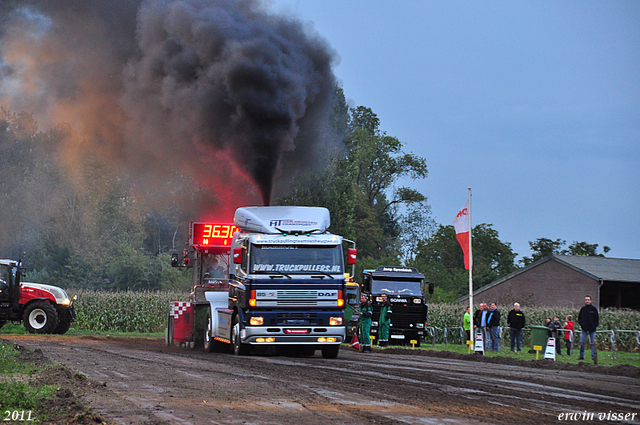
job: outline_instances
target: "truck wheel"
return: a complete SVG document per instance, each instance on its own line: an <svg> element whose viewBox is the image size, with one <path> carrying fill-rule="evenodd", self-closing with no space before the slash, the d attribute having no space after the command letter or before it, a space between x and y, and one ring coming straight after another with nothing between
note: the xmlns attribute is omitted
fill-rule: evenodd
<svg viewBox="0 0 640 425"><path fill-rule="evenodd" d="M214 339L211 334L212 320L212 315L210 307L207 314L207 328L204 335L204 348L205 352L210 353L215 352L219 353L221 352L228 351L228 345Z"/></svg>
<svg viewBox="0 0 640 425"><path fill-rule="evenodd" d="M174 344L174 319L172 315L169 315L165 337L165 341L166 345L171 346L175 345Z"/></svg>
<svg viewBox="0 0 640 425"><path fill-rule="evenodd" d="M245 355L249 354L250 350L250 345L242 343L240 335L240 323L239 323L236 315L233 319L232 341L233 349L235 355Z"/></svg>
<svg viewBox="0 0 640 425"><path fill-rule="evenodd" d="M210 332L211 328L211 309L209 306L207 313L207 326L204 333L204 351L208 353L214 352L213 351L213 339Z"/></svg>
<svg viewBox="0 0 640 425"><path fill-rule="evenodd" d="M1 321L0 322L0 328L2 328L6 323L7 322L3 320Z"/></svg>
<svg viewBox="0 0 640 425"><path fill-rule="evenodd" d="M40 302L35 302L29 305L26 309L23 316L23 321L26 329L31 333L43 334L52 332L58 324L58 314L54 306L46 302L38 301Z"/></svg>
<svg viewBox="0 0 640 425"><path fill-rule="evenodd" d="M71 324L71 322L68 318L67 320L60 321L58 325L52 332L54 334L64 335L70 328Z"/></svg>
<svg viewBox="0 0 640 425"><path fill-rule="evenodd" d="M311 357L315 355L316 348L313 346L300 346L298 352L300 356L309 357Z"/></svg>
<svg viewBox="0 0 640 425"><path fill-rule="evenodd" d="M322 350L322 357L325 358L329 358L333 359L338 357L340 346L338 345L330 345L332 346L323 347Z"/></svg>

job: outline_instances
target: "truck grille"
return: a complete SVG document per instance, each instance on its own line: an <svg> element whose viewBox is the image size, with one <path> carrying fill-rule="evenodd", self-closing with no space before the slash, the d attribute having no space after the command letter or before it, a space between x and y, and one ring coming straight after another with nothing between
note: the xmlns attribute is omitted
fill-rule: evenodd
<svg viewBox="0 0 640 425"><path fill-rule="evenodd" d="M257 301L257 307L337 307L336 303L338 290L258 290L256 299Z"/></svg>
<svg viewBox="0 0 640 425"><path fill-rule="evenodd" d="M391 319L392 329L415 329L415 325L418 323L424 323L425 320L424 305L409 305L405 306L396 304L397 305L392 306L392 312ZM378 321L380 314L380 306L374 306L373 321ZM409 325L413 324L413 326Z"/></svg>

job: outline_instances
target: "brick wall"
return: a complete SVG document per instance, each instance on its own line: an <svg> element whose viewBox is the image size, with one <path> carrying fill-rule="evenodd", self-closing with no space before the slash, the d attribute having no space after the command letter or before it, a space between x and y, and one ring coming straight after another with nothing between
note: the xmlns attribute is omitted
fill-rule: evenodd
<svg viewBox="0 0 640 425"><path fill-rule="evenodd" d="M502 305L517 302L524 306L555 306L569 308L578 308L584 305L584 295L591 295L594 305L598 306L598 280L594 279L552 259L508 279L499 284L474 295L474 304L494 301Z"/></svg>

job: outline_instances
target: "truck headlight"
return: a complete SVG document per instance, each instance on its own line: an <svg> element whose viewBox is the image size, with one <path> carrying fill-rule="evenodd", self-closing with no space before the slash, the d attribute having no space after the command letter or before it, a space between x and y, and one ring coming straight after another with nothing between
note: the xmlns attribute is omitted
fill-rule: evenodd
<svg viewBox="0 0 640 425"><path fill-rule="evenodd" d="M417 298L412 301L416 304L420 304L421 303L421 299Z"/></svg>
<svg viewBox="0 0 640 425"><path fill-rule="evenodd" d="M335 326L342 325L343 321L343 318L341 317L330 317L329 322L329 323L331 326Z"/></svg>
<svg viewBox="0 0 640 425"><path fill-rule="evenodd" d="M263 317L261 316L257 316L255 317L251 317L250 320L250 325L259 326L259 325L263 325L264 321Z"/></svg>
<svg viewBox="0 0 640 425"><path fill-rule="evenodd" d="M421 329L425 328L424 327L424 324L422 323L417 323L416 326L416 328Z"/></svg>
<svg viewBox="0 0 640 425"><path fill-rule="evenodd" d="M378 327L378 325L379 325L377 321L372 321L371 325L373 326L371 327Z"/></svg>

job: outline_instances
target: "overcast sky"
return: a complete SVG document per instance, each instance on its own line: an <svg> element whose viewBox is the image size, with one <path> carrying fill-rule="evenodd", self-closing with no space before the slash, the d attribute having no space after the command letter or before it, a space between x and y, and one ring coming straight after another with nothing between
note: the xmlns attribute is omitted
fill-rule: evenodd
<svg viewBox="0 0 640 425"><path fill-rule="evenodd" d="M611 247L608 257L640 258L640 1L497 2L413 1L273 0L272 11L295 15L330 43L341 60L334 69L351 106L363 105L371 108L381 120L381 129L403 141L406 150L425 158L429 169L429 178L409 184L427 195L437 222L449 225L467 197L467 187L472 187L472 224L492 223L503 241L510 242L520 258L531 253L528 242L542 237L594 243Z"/></svg>

